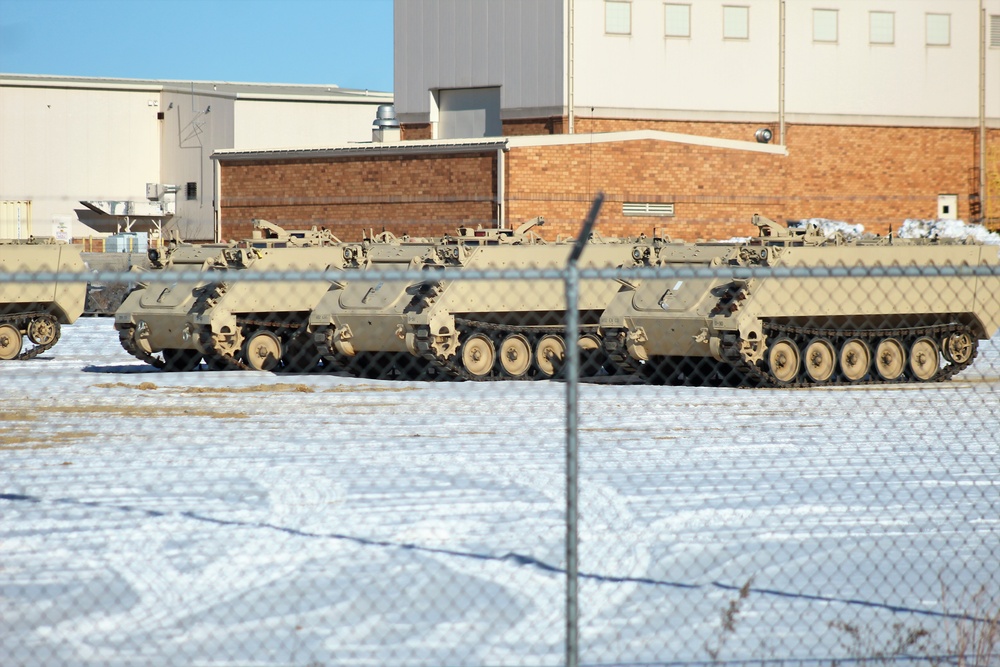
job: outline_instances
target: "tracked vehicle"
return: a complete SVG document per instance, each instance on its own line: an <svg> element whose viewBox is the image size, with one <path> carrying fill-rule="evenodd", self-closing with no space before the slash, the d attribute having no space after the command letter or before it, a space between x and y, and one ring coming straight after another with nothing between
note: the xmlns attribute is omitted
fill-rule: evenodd
<svg viewBox="0 0 1000 667"><path fill-rule="evenodd" d="M753 216L760 235L743 243L676 244L661 242L634 249L632 265L670 268L672 277L628 280L600 318L606 351L619 363L641 370L649 380L677 384L727 383L754 386L793 386L947 380L973 362L979 341L992 337L1000 325L1000 284L998 247L973 243L883 237L846 241L840 235L830 239L814 226L785 228L760 216ZM772 268L789 269L784 277L751 270ZM968 267L981 267L980 275L969 275Z"/></svg>
<svg viewBox="0 0 1000 667"><path fill-rule="evenodd" d="M139 285L115 312L115 324L123 349L152 366L167 370L185 371L197 369L203 358L210 369L290 370L311 371L321 358L305 331L308 315L330 286L329 280L265 281L226 280L229 275L239 272L319 271L361 266L368 242L345 245L324 230L287 231L267 221L254 220L254 236L241 242L202 246L174 243L162 252L151 250L148 257L156 270L164 270L164 280ZM202 273L205 277L178 283L170 273Z"/></svg>
<svg viewBox="0 0 1000 667"><path fill-rule="evenodd" d="M569 241L545 242L532 229L545 221L537 217L514 229L460 229L456 236L443 237L439 242L396 249L372 249L370 269L407 269L423 271L427 277L416 281L386 281L362 276L331 288L309 319L315 342L328 362L349 369L352 360L363 368L396 368L404 378L453 377L472 380L505 379L544 379L559 374L566 351L564 325L566 310L563 282L556 280L466 280L441 278L441 272L478 270L563 269L573 244ZM580 284L581 341L588 373L607 361L598 336L598 317L619 289L615 280L588 280ZM594 238L587 245L581 266L618 267L628 260L634 244L617 239Z"/></svg>
<svg viewBox="0 0 1000 667"><path fill-rule="evenodd" d="M85 273L85 266L77 249L68 244L30 240L26 242L14 241L0 241L0 361L31 359L53 347L60 339L62 325L71 324L83 313L87 289L86 281L70 282L51 280L40 282L13 282L3 274L29 272L58 273ZM25 338L34 346L25 349Z"/></svg>

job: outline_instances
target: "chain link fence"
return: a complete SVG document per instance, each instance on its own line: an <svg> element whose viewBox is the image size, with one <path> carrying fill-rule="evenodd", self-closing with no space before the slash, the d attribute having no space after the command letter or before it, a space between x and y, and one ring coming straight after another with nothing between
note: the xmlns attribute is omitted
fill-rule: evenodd
<svg viewBox="0 0 1000 667"><path fill-rule="evenodd" d="M788 230L759 218L760 237L727 243L681 244L658 239L590 239L584 244L541 242L531 231L469 230L447 239L371 238L362 243L274 240L223 246L178 246L151 253L149 269L85 274L94 294L120 288L123 298L102 316L80 317L85 286L73 253L52 259L52 247L0 246L0 388L0 665L324 665L470 666L561 665L1000 665L1000 245L830 236L811 226Z"/></svg>

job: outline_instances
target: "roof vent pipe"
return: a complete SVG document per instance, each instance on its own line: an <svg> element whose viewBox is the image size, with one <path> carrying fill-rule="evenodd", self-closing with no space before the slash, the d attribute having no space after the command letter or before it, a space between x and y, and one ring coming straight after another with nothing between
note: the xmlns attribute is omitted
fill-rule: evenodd
<svg viewBox="0 0 1000 667"><path fill-rule="evenodd" d="M372 126L372 138L373 142L382 142L399 141L401 137L400 124L395 114L394 105L389 104L378 105L376 116Z"/></svg>

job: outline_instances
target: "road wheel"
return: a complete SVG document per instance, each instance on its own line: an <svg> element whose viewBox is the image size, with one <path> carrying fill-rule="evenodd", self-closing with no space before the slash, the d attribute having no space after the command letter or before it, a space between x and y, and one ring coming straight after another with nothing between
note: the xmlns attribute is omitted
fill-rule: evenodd
<svg viewBox="0 0 1000 667"><path fill-rule="evenodd" d="M14 359L20 354L22 347L22 336L19 330L11 324L4 324L0 326L0 360L10 360Z"/></svg>
<svg viewBox="0 0 1000 667"><path fill-rule="evenodd" d="M474 334L467 338L462 346L461 355L463 366L467 372L475 378L483 378L489 375L493 367L496 357L494 343L485 334Z"/></svg>
<svg viewBox="0 0 1000 667"><path fill-rule="evenodd" d="M510 334L501 343L499 357L500 365L506 375L515 379L522 378L530 368L532 356L530 343L526 337L520 334Z"/></svg>
<svg viewBox="0 0 1000 667"><path fill-rule="evenodd" d="M853 338L848 340L842 345L839 357L841 373L847 381L856 382L865 378L870 371L871 359L871 352L869 346L862 340L858 338Z"/></svg>
<svg viewBox="0 0 1000 667"><path fill-rule="evenodd" d="M565 357L566 350L564 340L559 336L550 334L542 337L537 344L535 354L535 359L536 365L542 375L546 377L551 377L557 374L562 367Z"/></svg>
<svg viewBox="0 0 1000 667"><path fill-rule="evenodd" d="M940 368L940 356L937 344L931 339L924 336L914 341L910 348L909 361L909 368L912 375L916 380L924 382L932 380Z"/></svg>
<svg viewBox="0 0 1000 667"><path fill-rule="evenodd" d="M879 342L875 352L875 365L878 376L887 381L892 381L898 379L904 371L906 363L906 354L903 346L896 338L886 338Z"/></svg>
<svg viewBox="0 0 1000 667"><path fill-rule="evenodd" d="M580 360L579 373L580 377L591 377L599 374L609 360L604 348L601 340L596 334L588 333L581 336L578 341L579 358Z"/></svg>
<svg viewBox="0 0 1000 667"><path fill-rule="evenodd" d="M833 375L836 365L836 354L833 346L826 338L816 338L809 342L804 351L804 369L807 376L815 383L822 383L828 381Z"/></svg>
<svg viewBox="0 0 1000 667"><path fill-rule="evenodd" d="M282 355L282 347L280 341L276 335L269 331L262 330L256 332L247 338L243 350L244 361L252 369L262 371L272 371L279 367Z"/></svg>
<svg viewBox="0 0 1000 667"><path fill-rule="evenodd" d="M797 378L800 366L800 355L797 345L790 338L784 337L776 340L770 345L767 354L769 370L773 378L780 384L789 384Z"/></svg>

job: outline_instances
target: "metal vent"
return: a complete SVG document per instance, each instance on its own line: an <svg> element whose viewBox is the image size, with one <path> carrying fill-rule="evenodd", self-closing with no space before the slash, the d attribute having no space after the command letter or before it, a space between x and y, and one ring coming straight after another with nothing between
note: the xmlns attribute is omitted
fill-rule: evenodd
<svg viewBox="0 0 1000 667"><path fill-rule="evenodd" d="M632 202L625 202L623 205L623 215L628 216L674 217L674 203Z"/></svg>
<svg viewBox="0 0 1000 667"><path fill-rule="evenodd" d="M989 43L990 47L996 47L1000 48L1000 15L990 15L990 34Z"/></svg>

